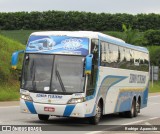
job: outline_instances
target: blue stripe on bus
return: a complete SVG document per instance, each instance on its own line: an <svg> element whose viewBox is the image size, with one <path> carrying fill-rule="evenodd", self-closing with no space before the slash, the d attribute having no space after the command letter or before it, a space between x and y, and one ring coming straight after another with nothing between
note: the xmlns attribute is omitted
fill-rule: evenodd
<svg viewBox="0 0 160 134"><path fill-rule="evenodd" d="M101 84L97 97L98 100L98 96L101 90L101 87L104 81L107 79L117 78L119 80L115 80L113 83L112 82L108 88L107 93L106 91L106 96L110 88L114 85L127 78L126 76L119 76L109 75L105 77L101 83ZM96 101L98 101L97 99Z"/></svg>
<svg viewBox="0 0 160 134"><path fill-rule="evenodd" d="M107 92L106 91L106 95L107 93L111 86L112 87L114 85L127 78L126 76L117 76L109 75L107 76L102 80L100 88L99 88L97 96L99 95L103 82L107 79L115 78L119 78L119 79L115 81L109 86ZM89 96L86 97L86 100L89 100L94 99L94 98L96 94L96 90L95 90L93 95ZM97 98L98 100L98 97ZM97 101L97 100L96 99L96 101Z"/></svg>
<svg viewBox="0 0 160 134"><path fill-rule="evenodd" d="M136 96L136 100L138 100L139 95L141 98L141 108L143 108L147 106L148 96L148 92L149 82L146 87L143 91L144 92L140 92L136 91L138 92L135 91L134 93L132 92L123 92L119 94L118 98L125 97L126 97L126 100L120 101L122 100L118 99L116 104L114 112L117 113L115 112L120 112L129 111L131 108L132 100L134 96Z"/></svg>
<svg viewBox="0 0 160 134"><path fill-rule="evenodd" d="M96 101L95 105L92 112L89 114L85 114L85 117L94 116L95 114L95 110L96 104L100 95L100 92L102 88L101 89L103 82L107 79L116 78L120 78L117 80L116 80L112 83L110 85L108 88L108 90L106 87L107 91L106 93L105 97L106 96L110 88L114 85L127 78L126 76L117 76L109 75L107 76L102 80L101 85L97 94ZM96 94L95 92L94 95L86 97L86 100L89 100L94 98Z"/></svg>
<svg viewBox="0 0 160 134"><path fill-rule="evenodd" d="M148 83L146 88L143 93L143 104L146 105L147 105L148 97L148 93L149 83Z"/></svg>
<svg viewBox="0 0 160 134"><path fill-rule="evenodd" d="M123 92L119 94L118 97L114 112L116 113L117 112L129 111L131 107L132 98L134 98L132 96L134 95L130 92ZM122 99L119 99L123 97L126 97Z"/></svg>
<svg viewBox="0 0 160 134"><path fill-rule="evenodd" d="M37 114L37 113L33 104L33 102L27 101L25 101L25 103L27 107L32 114Z"/></svg>
<svg viewBox="0 0 160 134"><path fill-rule="evenodd" d="M70 116L72 112L75 107L75 105L67 105L65 108L63 115L64 116Z"/></svg>

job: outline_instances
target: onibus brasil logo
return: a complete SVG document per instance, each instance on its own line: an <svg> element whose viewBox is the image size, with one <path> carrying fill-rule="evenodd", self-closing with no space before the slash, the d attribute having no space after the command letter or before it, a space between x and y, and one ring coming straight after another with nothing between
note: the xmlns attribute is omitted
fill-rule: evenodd
<svg viewBox="0 0 160 134"><path fill-rule="evenodd" d="M81 45L82 41L81 39L71 38L72 39L67 39L61 42L61 44L65 45L63 47L64 49L72 51L72 50L76 50L82 48L82 43Z"/></svg>

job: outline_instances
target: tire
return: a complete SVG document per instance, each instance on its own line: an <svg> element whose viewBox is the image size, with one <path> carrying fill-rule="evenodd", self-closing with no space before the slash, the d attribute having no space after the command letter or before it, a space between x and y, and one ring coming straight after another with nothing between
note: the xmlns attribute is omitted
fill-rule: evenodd
<svg viewBox="0 0 160 134"><path fill-rule="evenodd" d="M89 120L90 124L97 125L99 122L102 116L102 106L99 102L98 105L96 107L96 115L92 117L89 117Z"/></svg>
<svg viewBox="0 0 160 134"><path fill-rule="evenodd" d="M39 114L38 115L39 120L46 121L49 119L49 115L45 115Z"/></svg>
<svg viewBox="0 0 160 134"><path fill-rule="evenodd" d="M136 105L136 101L133 99L131 109L132 110L128 111L125 113L126 117L131 118L138 116L137 115Z"/></svg>
<svg viewBox="0 0 160 134"><path fill-rule="evenodd" d="M119 112L119 116L121 117L125 117L125 112Z"/></svg>
<svg viewBox="0 0 160 134"><path fill-rule="evenodd" d="M139 99L136 104L136 108L135 117L139 114L137 113L141 113L140 112L141 103Z"/></svg>

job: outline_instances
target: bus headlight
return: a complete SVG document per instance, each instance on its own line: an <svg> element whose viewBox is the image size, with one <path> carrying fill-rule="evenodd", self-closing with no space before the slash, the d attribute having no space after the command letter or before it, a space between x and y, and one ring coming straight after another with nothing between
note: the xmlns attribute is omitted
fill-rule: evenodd
<svg viewBox="0 0 160 134"><path fill-rule="evenodd" d="M85 100L84 96L83 98L73 98L68 101L68 104L72 104L81 103L85 101Z"/></svg>
<svg viewBox="0 0 160 134"><path fill-rule="evenodd" d="M28 95L21 94L21 99L23 99L29 101L33 101L32 97Z"/></svg>

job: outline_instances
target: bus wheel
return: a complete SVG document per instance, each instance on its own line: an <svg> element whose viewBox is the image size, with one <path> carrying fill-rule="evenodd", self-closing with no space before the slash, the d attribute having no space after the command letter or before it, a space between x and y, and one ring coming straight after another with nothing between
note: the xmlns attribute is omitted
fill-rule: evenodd
<svg viewBox="0 0 160 134"><path fill-rule="evenodd" d="M39 120L47 121L49 119L49 115L45 115L39 114L38 115Z"/></svg>
<svg viewBox="0 0 160 134"><path fill-rule="evenodd" d="M135 118L138 114L139 112L140 114L140 100L138 100L136 104L136 109L134 115Z"/></svg>
<svg viewBox="0 0 160 134"><path fill-rule="evenodd" d="M137 114L136 106L136 102L134 98L132 102L131 110L126 112L126 116L130 118L132 118L136 116Z"/></svg>
<svg viewBox="0 0 160 134"><path fill-rule="evenodd" d="M89 117L89 122L94 125L98 124L101 118L102 114L102 107L101 103L98 103L97 107L96 105L96 115L92 117Z"/></svg>

